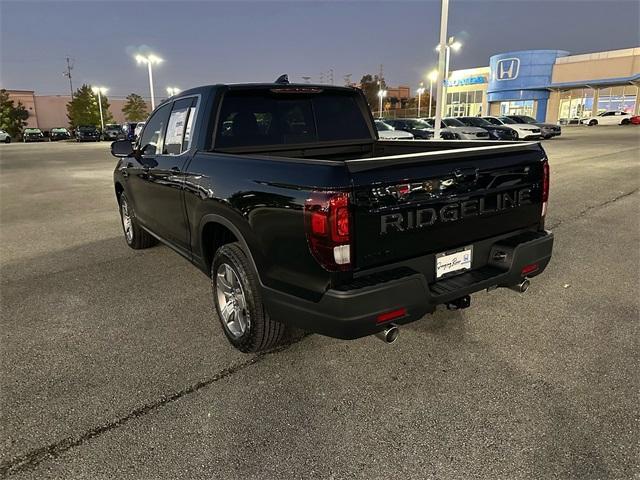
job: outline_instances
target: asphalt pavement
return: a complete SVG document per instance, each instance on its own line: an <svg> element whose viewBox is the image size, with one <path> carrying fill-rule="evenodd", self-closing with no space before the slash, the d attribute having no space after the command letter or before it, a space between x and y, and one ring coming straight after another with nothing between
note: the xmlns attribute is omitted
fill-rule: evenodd
<svg viewBox="0 0 640 480"><path fill-rule="evenodd" d="M640 127L564 127L563 136L543 143L550 159L552 181L547 224L556 234L553 262L524 295L504 289L474 294L471 309L454 312L442 310L402 329L398 342L389 346L372 337L349 342L313 335L293 339L289 345L269 354L247 355L233 350L212 317L208 277L164 246L136 252L125 246L112 185L113 159L106 144L47 143L0 145L0 477L20 479L518 479L638 479L640 474L640 298L638 284L640 268Z"/></svg>

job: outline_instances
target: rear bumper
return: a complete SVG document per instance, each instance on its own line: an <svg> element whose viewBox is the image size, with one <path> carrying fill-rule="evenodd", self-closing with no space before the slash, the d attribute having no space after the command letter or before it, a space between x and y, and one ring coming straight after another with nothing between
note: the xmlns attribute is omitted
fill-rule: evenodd
<svg viewBox="0 0 640 480"><path fill-rule="evenodd" d="M385 323L376 323L379 314L402 308L406 309L407 314L391 322L398 324L405 324L419 319L426 314L434 311L436 307L481 290L514 285L523 280L522 270L526 265L537 264L537 270L525 276L531 278L541 273L550 261L553 244L553 234L547 231L539 232L527 232L501 239L489 244L484 258L474 258L474 264L478 262L484 265L452 277L430 283L424 274L408 266L403 266L361 277L341 289L328 290L318 302L312 302L274 290L265 288L264 301L271 316L284 323L313 332L341 339L354 339L375 333L384 328Z"/></svg>

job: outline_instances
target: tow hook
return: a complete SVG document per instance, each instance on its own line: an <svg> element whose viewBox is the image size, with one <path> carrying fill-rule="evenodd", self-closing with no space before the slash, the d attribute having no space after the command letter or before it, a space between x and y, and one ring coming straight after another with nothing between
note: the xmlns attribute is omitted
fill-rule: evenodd
<svg viewBox="0 0 640 480"><path fill-rule="evenodd" d="M508 288L519 293L523 293L526 292L530 285L530 280L525 278L519 283L509 286Z"/></svg>
<svg viewBox="0 0 640 480"><path fill-rule="evenodd" d="M389 324L385 329L375 334L376 337L380 339L384 342L389 344L395 342L399 335L399 329L397 325L393 324Z"/></svg>
<svg viewBox="0 0 640 480"><path fill-rule="evenodd" d="M459 298L447 303L446 306L448 310L456 310L465 309L469 307L471 302L471 298L470 295L468 295Z"/></svg>

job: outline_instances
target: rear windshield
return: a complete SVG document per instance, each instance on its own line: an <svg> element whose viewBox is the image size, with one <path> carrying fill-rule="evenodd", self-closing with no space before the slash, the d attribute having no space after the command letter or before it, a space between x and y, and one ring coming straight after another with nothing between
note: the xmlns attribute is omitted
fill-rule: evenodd
<svg viewBox="0 0 640 480"><path fill-rule="evenodd" d="M355 95L349 92L281 93L261 90L250 92L244 91L228 92L224 98L217 128L215 147L222 148L262 146L369 139L372 137Z"/></svg>

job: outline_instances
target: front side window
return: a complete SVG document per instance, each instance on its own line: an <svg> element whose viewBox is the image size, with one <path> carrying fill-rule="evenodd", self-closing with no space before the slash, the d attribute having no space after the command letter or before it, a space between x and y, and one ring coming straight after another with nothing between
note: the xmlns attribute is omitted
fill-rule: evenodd
<svg viewBox="0 0 640 480"><path fill-rule="evenodd" d="M161 107L156 111L145 125L141 135L139 144L143 154L148 155L152 155L159 154L161 151L162 136L165 129L172 106L172 102Z"/></svg>

